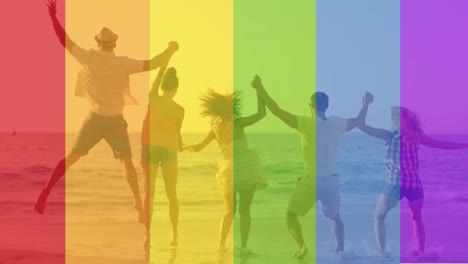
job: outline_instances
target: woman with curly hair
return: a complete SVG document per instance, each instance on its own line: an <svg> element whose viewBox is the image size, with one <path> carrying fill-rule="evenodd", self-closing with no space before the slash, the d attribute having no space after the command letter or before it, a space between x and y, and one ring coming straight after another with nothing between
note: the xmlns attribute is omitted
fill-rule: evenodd
<svg viewBox="0 0 468 264"><path fill-rule="evenodd" d="M226 239L230 230L237 203L236 194L239 193L240 234L241 232L241 255L247 255L251 253L247 248L247 244L249 236L251 223L250 211L253 198L256 190L265 188L267 184L266 178L259 159L255 151L248 148L246 135L244 129L249 126L253 125L266 116L266 108L261 98L257 95L258 110L255 114L245 117L241 117L240 110L240 98L239 93L235 93L223 95L210 90L201 98L202 104L202 116L212 118L212 126L206 138L200 143L196 145L188 146L186 149L191 151L198 152L205 148L210 142L214 140L218 142L223 157L219 163L219 169L217 175L218 188L224 199L225 208L225 212L221 222L219 245L220 250L225 250ZM259 78L256 76L253 83Z"/></svg>
<svg viewBox="0 0 468 264"><path fill-rule="evenodd" d="M422 211L424 200L424 194L419 172L419 162L418 151L421 144L431 148L448 149L457 149L468 148L468 144L464 143L446 142L434 139L425 134L417 115L408 109L403 107L392 107L391 111L393 127L393 131L375 128L365 125L360 126L361 130L371 136L381 139L385 141L385 162L387 179L387 183L379 199L375 214L375 232L378 245L379 255L384 258L388 256L385 250L385 237L386 233L384 221L387 215L398 203L402 199L406 197L411 211L415 238L418 249L412 253L417 257L424 257L425 245L425 230L422 219Z"/></svg>

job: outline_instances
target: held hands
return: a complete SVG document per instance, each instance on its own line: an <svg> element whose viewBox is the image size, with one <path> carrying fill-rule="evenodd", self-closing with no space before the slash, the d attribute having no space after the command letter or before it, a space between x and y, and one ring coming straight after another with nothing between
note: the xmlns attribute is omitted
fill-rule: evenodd
<svg viewBox="0 0 468 264"><path fill-rule="evenodd" d="M56 4L56 0L48 0L48 3L47 1L46 5L48 9L49 14L51 17L55 17L57 12Z"/></svg>
<svg viewBox="0 0 468 264"><path fill-rule="evenodd" d="M363 110L367 107L373 102L374 98L373 94L369 92L366 92L362 100L364 109L363 107ZM366 124L366 118L367 110L364 111L366 112L361 111L361 112L358 119L359 121L358 127L362 129ZM366 114L363 114L364 113Z"/></svg>
<svg viewBox="0 0 468 264"><path fill-rule="evenodd" d="M262 89L263 87L263 85L261 79L258 75L255 75L255 76L252 82L251 81L251 85L254 89L259 90L257 89Z"/></svg>
<svg viewBox="0 0 468 264"><path fill-rule="evenodd" d="M181 152L186 152L184 151L191 152L198 152L196 146L194 145L186 145L184 146L183 146L181 150L183 151Z"/></svg>
<svg viewBox="0 0 468 264"><path fill-rule="evenodd" d="M371 104L374 100L374 97L372 93L368 92L367 91L363 97L363 105L367 105Z"/></svg>

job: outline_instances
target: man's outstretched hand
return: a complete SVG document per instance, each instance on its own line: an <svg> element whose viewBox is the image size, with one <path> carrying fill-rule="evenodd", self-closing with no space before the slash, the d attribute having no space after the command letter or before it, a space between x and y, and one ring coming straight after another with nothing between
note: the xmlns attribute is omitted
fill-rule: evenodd
<svg viewBox="0 0 468 264"><path fill-rule="evenodd" d="M251 85L254 89L259 90L257 89L262 89L263 87L261 79L258 75L255 75L255 76L252 82L251 81Z"/></svg>
<svg viewBox="0 0 468 264"><path fill-rule="evenodd" d="M172 41L168 43L168 48L174 52L179 50L179 46L177 42L176 41Z"/></svg>
<svg viewBox="0 0 468 264"><path fill-rule="evenodd" d="M374 101L374 97L372 93L368 92L367 91L363 97L363 103L364 105L368 105Z"/></svg>
<svg viewBox="0 0 468 264"><path fill-rule="evenodd" d="M57 12L56 4L56 0L48 0L48 4L47 2L46 4L48 8L49 15L52 17L55 17Z"/></svg>

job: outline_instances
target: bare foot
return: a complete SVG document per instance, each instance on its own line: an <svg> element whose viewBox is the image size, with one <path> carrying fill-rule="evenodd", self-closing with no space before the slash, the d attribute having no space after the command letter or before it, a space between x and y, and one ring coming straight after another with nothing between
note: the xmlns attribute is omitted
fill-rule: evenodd
<svg viewBox="0 0 468 264"><path fill-rule="evenodd" d="M176 248L178 245L178 241L176 236L174 237L173 237L170 243L170 246L174 248Z"/></svg>
<svg viewBox="0 0 468 264"><path fill-rule="evenodd" d="M44 189L43 189L40 194L36 202L34 209L37 213L42 215L44 212L45 208L45 204L49 195L49 191L47 191Z"/></svg>
<svg viewBox="0 0 468 264"><path fill-rule="evenodd" d="M388 254L389 253L383 250L379 250L377 251L377 255L381 260L385 260L390 258L390 255Z"/></svg>
<svg viewBox="0 0 468 264"><path fill-rule="evenodd" d="M141 206L141 201L139 202L134 201L133 207L137 210L138 214L138 219L140 223L146 224L147 220L146 215L144 211L142 204Z"/></svg>
<svg viewBox="0 0 468 264"><path fill-rule="evenodd" d="M145 237L143 244L144 249L146 253L148 253L150 249L150 238L148 234L146 234Z"/></svg>
<svg viewBox="0 0 468 264"><path fill-rule="evenodd" d="M301 259L308 255L308 250L305 244L301 245L303 246L300 246L294 254L293 256L296 258Z"/></svg>
<svg viewBox="0 0 468 264"><path fill-rule="evenodd" d="M246 258L251 257L254 255L253 251L250 251L252 250L246 248L242 248L240 254L242 258Z"/></svg>
<svg viewBox="0 0 468 264"><path fill-rule="evenodd" d="M346 263L353 259L354 257L354 256L352 251L348 251L340 250L335 252L334 251L333 255L339 262L343 262Z"/></svg>
<svg viewBox="0 0 468 264"><path fill-rule="evenodd" d="M226 247L222 246L221 245L218 249L218 253L227 253L228 249Z"/></svg>

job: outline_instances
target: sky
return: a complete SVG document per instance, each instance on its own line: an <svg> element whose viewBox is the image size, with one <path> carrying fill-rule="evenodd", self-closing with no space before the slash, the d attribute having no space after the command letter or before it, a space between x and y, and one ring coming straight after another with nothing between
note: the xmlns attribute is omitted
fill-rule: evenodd
<svg viewBox="0 0 468 264"><path fill-rule="evenodd" d="M175 100L185 108L185 120L182 128L184 132L208 132L210 122L200 116L199 98L203 92L210 88L223 93L232 92L232 22L232 10L229 6L230 1L216 1L212 0L198 1L122 1L116 6L114 1L109 0L97 1L88 0L84 1L67 1L67 31L82 46L88 48L94 48L95 43L93 37L99 30L103 26L109 27L119 35L118 46L116 50L117 55L127 56L138 59L148 59L160 53L167 47L167 43L173 40L178 41L180 49L173 57L168 66L177 68L180 81L179 88ZM139 101L139 105L126 107L124 114L130 132L140 132L142 123L147 107L150 86L158 71L138 74L131 77L131 91ZM78 130L84 117L89 110L86 100L72 96L79 65L68 55L67 66L67 131L73 132ZM89 18L82 24L82 15L86 11ZM112 7L113 12L107 12Z"/></svg>
<svg viewBox="0 0 468 264"><path fill-rule="evenodd" d="M245 67L252 72L259 71L263 77L266 88L282 108L296 115L311 115L308 105L310 96L316 91L325 91L330 97L330 106L327 114L349 118L356 117L362 105L362 97L367 90L375 94L375 102L369 111L368 123L377 127L390 128L390 106L400 105L400 6L399 1L383 1L361 0L353 1L331 0L318 0L315 7L312 1L294 1L294 3L283 3L267 4L261 1L238 6L235 10L235 26L239 25L235 31L235 54L235 59L240 56L241 65L235 65L234 74L238 73L245 83ZM249 130L256 132L284 132L292 131L270 114L262 121ZM255 98L246 87L242 87L239 80L235 87L249 95L244 105L245 112L253 112L255 108ZM249 53L244 51L244 47L236 48L246 43L254 46ZM257 39L253 33L261 33ZM259 58L264 61L258 62Z"/></svg>
<svg viewBox="0 0 468 264"><path fill-rule="evenodd" d="M183 132L203 132L209 129L209 121L200 117L199 96L210 87L225 94L235 90L242 91L244 99L243 106L244 116L253 113L256 109L255 93L249 86L252 76L260 74L271 94L284 109L299 115L309 115L308 100L316 88L329 93L331 100L330 114L352 117L359 111L362 93L368 89L376 94L375 108L370 114L370 121L377 126L388 126L388 105L398 104L399 12L398 1L317 1L317 17L313 1L300 0L294 3L263 1L216 1L210 0L196 1L152 1L136 1L124 0L115 5L115 1L105 0L99 1L86 0L78 1L59 1L59 15L72 39L85 49L95 48L94 35L105 25L120 35L116 54L141 59L146 59L162 51L170 40L177 40L180 44L180 50L170 63L179 70L180 86L176 100L187 109ZM40 39L41 49L18 55L35 63L34 73L42 77L16 81L21 91L11 92L1 107L2 113L6 113L9 109L17 113L15 118L7 118L5 114L0 130L55 130L64 125L57 121L50 121L51 115L60 120L59 109L65 111L66 132L77 132L90 107L86 100L72 95L79 66L70 56L66 55L64 64L65 70L51 72L46 66L51 63L60 64L59 58L48 60L52 53L62 57L60 47L54 34L44 5L35 0L28 9L35 20L34 25L25 24L22 29ZM130 131L139 131L146 111L147 96L154 74L139 74L132 77L131 86L133 93L140 100L140 105L127 107L125 113ZM282 132L291 131L270 114L263 121L248 129L249 132ZM55 90L46 96L39 89L33 89L31 93L24 93L25 87L51 87ZM35 109L34 115L18 102L30 100L29 107ZM65 92L60 91L60 76L65 71ZM20 8L15 2L8 2L12 9ZM14 72L24 72L19 65L15 65ZM47 103L51 106L49 110L40 108ZM2 30L5 35L8 28L3 25Z"/></svg>
<svg viewBox="0 0 468 264"><path fill-rule="evenodd" d="M466 102L468 97L468 76L467 72L468 64L468 37L467 32L468 18L467 14L468 6L468 1L460 0L453 0L445 2L442 6L438 0L419 1L403 1L402 6L402 13L401 17L403 26L401 32L402 43L401 58L401 98L402 104L406 105L418 113L422 121L424 129L428 132L444 134L468 134L468 123L464 121L468 115L468 110Z"/></svg>
<svg viewBox="0 0 468 264"><path fill-rule="evenodd" d="M383 1L361 0L352 1L330 0L324 1L318 0L317 5L317 89L326 92L330 97L330 103L329 114L345 117L355 117L360 109L363 95L367 90L375 95L375 102L371 105L368 116L368 123L374 127L390 128L390 107L400 103L400 1Z"/></svg>
<svg viewBox="0 0 468 264"><path fill-rule="evenodd" d="M180 45L180 51L175 55L169 65L177 68L181 85L176 100L186 108L186 121L183 127L184 132L198 131L203 132L208 131L210 122L199 115L199 96L209 88L223 93L232 92L233 42L233 20L232 1L217 1L213 0L193 1L176 0L172 1L139 1L125 0L117 1L105 0L95 1L91 0L71 1L58 0L58 18L74 42L86 49L96 48L94 37L103 26L108 27L120 36L115 54L140 59L148 59L166 49L168 41L177 40ZM10 1L3 4L0 31L4 38L0 45L3 71L8 73L0 76L3 86L9 88L0 98L0 131L61 132L74 133L78 131L90 108L87 100L73 96L76 79L80 67L72 57L64 52L55 35L44 1ZM140 105L127 107L124 113L131 132L139 132L146 112L149 90L156 73L144 73L131 76L131 88L135 97L139 100Z"/></svg>
<svg viewBox="0 0 468 264"><path fill-rule="evenodd" d="M404 104L413 108L420 116L428 131L441 132L445 130L467 132L467 129L438 111L432 111L433 106L442 106L440 95L421 100L424 91L436 91L444 87L444 101L451 101L456 108L445 114L465 113L462 100L457 103L454 96L467 81L462 71L463 65L452 71L440 71L450 65L462 62L467 52L461 52L467 41L463 34L463 13L453 6L439 12L434 1L426 3L421 12L406 3L400 15L400 1L344 0L318 0L315 7L314 1L298 0L293 3L282 1L234 1L225 0L181 1L137 1L123 0L117 5L112 0L92 1L77 1L59 1L59 16L73 40L84 48L95 48L94 35L105 25L120 35L116 54L141 59L148 59L164 49L168 41L177 40L181 48L169 65L178 68L180 87L176 100L187 109L183 132L206 132L209 128L209 120L200 117L199 96L209 88L222 93L241 91L243 95L243 114L248 115L256 111L255 93L248 85L255 74L261 75L268 90L282 108L299 115L309 115L308 102L311 94L318 89L330 95L329 115L354 117L361 107L361 98L366 90L375 94L375 101L369 112L368 123L377 127L390 128L390 106ZM8 73L0 77L7 90L0 99L1 131L56 131L65 128L67 132L77 132L89 109L87 101L72 95L79 66L69 55L65 56L54 34L44 4L40 1L31 2L21 17L29 17L29 23L15 15L25 1L9 1L2 10L0 33L6 38L1 44L2 65ZM156 72L132 75L131 88L141 105L127 107L125 114L131 132L139 132L146 111L148 90ZM291 130L270 114L259 123L247 130L250 132L286 132ZM435 41L430 40L436 34L443 36ZM452 14L442 19L437 14ZM456 43L451 50L446 43ZM418 19L406 19L414 16L418 12Z"/></svg>
<svg viewBox="0 0 468 264"><path fill-rule="evenodd" d="M243 116L256 113L257 107L256 94L250 86L250 82L256 73L261 77L265 88L283 109L298 115L310 115L309 98L315 90L316 82L316 43L315 32L316 28L315 1L305 0L300 0L292 2L280 1L234 1L234 89L241 92L243 97ZM270 113L268 113L266 118L253 126L246 128L246 132L284 133L293 131Z"/></svg>
<svg viewBox="0 0 468 264"><path fill-rule="evenodd" d="M0 81L2 85L2 93L0 97L0 131L10 131L14 130L23 131L64 131L64 57L57 40L53 33L45 4L41 1L4 1L0 10L0 33L2 37L0 44L0 66L2 70ZM63 13L59 16L63 17Z"/></svg>

